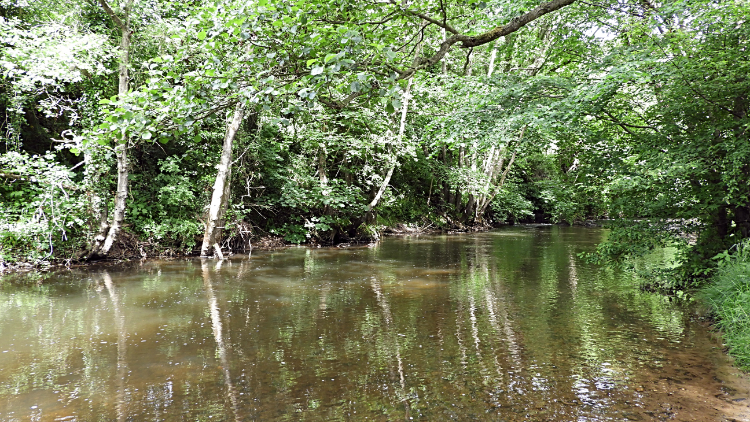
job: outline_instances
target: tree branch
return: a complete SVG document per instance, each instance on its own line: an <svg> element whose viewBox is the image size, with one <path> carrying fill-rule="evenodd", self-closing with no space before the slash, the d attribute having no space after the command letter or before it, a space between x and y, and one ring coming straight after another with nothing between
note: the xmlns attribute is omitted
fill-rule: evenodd
<svg viewBox="0 0 750 422"><path fill-rule="evenodd" d="M611 121L622 127L626 126L630 128L645 129L649 129L655 131L656 133L660 133L658 129L652 126L636 125L631 124L623 122L619 119L618 119L608 111L602 110L604 114L610 117Z"/></svg>
<svg viewBox="0 0 750 422"><path fill-rule="evenodd" d="M9 179L18 180L25 180L25 178L23 176L11 173L0 173L0 177Z"/></svg>
<svg viewBox="0 0 750 422"><path fill-rule="evenodd" d="M129 30L127 26L112 9L106 0L98 0L99 4L103 7L105 11L118 26L121 30L125 31ZM133 2L129 2L128 4L128 5Z"/></svg>
<svg viewBox="0 0 750 422"><path fill-rule="evenodd" d="M390 0L390 3L397 7L399 7L404 13L421 18L421 19L436 25L440 27L445 29L453 34L457 35L460 33L454 28L445 21L445 14L444 17L443 22L433 18L421 12L416 11L405 8L401 6L394 0Z"/></svg>
<svg viewBox="0 0 750 422"><path fill-rule="evenodd" d="M479 46L490 42L517 31L527 24L549 13L571 4L577 0L552 0L520 16L513 18L508 24L494 28L491 30L477 36L472 37L462 36L460 40L462 43L462 48L467 48Z"/></svg>
<svg viewBox="0 0 750 422"><path fill-rule="evenodd" d="M494 28L482 34L473 37L461 34L449 25L446 25L428 16L418 12L407 9L401 9L406 13L416 16L426 21L439 26L454 34L440 44L438 51L431 57L421 59L417 66L413 67L402 72L398 79L407 79L413 76L417 71L431 66L438 62L444 57L454 44L461 43L461 48L471 48L486 44L506 35L516 32L527 24L547 14L574 3L577 0L552 0L522 15L512 19L508 24ZM396 4L394 0L390 0L391 4Z"/></svg>

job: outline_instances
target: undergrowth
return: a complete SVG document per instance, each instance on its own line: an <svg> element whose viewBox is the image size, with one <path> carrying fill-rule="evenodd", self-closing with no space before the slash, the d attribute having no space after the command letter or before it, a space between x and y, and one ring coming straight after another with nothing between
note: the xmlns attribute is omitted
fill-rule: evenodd
<svg viewBox="0 0 750 422"><path fill-rule="evenodd" d="M735 357L737 366L746 371L750 371L750 242L746 241L734 246L731 250L718 255L715 259L720 260L719 268L710 284L701 290L700 296L709 307L713 315L716 319L717 327L722 330L725 343L728 348L729 354Z"/></svg>

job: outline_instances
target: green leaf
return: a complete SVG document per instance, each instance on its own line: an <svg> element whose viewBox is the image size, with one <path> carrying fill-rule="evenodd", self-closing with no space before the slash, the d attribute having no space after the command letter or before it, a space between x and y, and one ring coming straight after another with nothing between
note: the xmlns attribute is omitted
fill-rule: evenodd
<svg viewBox="0 0 750 422"><path fill-rule="evenodd" d="M391 113L393 113L395 110L393 104L390 102L389 101L386 105L386 112Z"/></svg>
<svg viewBox="0 0 750 422"><path fill-rule="evenodd" d="M307 66L311 66L314 63L318 61L318 60L316 57L315 59L311 59L307 60Z"/></svg>
<svg viewBox="0 0 750 422"><path fill-rule="evenodd" d="M324 62L327 63L336 58L338 56L335 54L330 53L332 54L327 54L325 57Z"/></svg>
<svg viewBox="0 0 750 422"><path fill-rule="evenodd" d="M141 137L145 140L150 140L152 137L152 133L148 131L142 133Z"/></svg>
<svg viewBox="0 0 750 422"><path fill-rule="evenodd" d="M198 33L197 32L196 37L201 41L205 39L207 35L206 31L202 31Z"/></svg>
<svg viewBox="0 0 750 422"><path fill-rule="evenodd" d="M311 75L313 76L321 74L324 72L325 68L324 66L316 66L318 67L314 67L311 71Z"/></svg>

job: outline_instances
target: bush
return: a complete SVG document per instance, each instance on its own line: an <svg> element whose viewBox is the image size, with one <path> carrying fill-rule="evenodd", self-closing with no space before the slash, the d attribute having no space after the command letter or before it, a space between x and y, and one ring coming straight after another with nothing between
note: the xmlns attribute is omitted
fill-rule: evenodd
<svg viewBox="0 0 750 422"><path fill-rule="evenodd" d="M716 320L717 327L722 330L725 342L730 354L735 357L737 366L746 371L750 371L750 241L745 241L716 256L715 259L720 261L718 269L712 280L711 284L701 290L699 295L709 307Z"/></svg>
<svg viewBox="0 0 750 422"><path fill-rule="evenodd" d="M40 263L55 258L71 258L80 251L87 228L87 204L85 196L80 194L80 188L75 176L67 167L56 162L54 154L38 155L31 156L16 152L9 152L0 156L0 168L12 169L11 172L1 174L4 182L0 184L0 262L23 262Z"/></svg>

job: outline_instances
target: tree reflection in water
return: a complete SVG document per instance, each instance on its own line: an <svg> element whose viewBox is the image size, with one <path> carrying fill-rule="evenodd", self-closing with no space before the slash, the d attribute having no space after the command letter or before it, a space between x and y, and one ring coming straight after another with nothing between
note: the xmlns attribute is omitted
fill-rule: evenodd
<svg viewBox="0 0 750 422"><path fill-rule="evenodd" d="M689 319L689 310L637 290L626 274L589 265L577 259L577 253L593 249L603 231L549 227L515 228L475 235L388 239L371 248L254 251L253 256L216 263L207 260L161 261L61 273L40 284L5 278L0 289L0 420L367 420L423 419L427 420L602 421L642 416L686 390L703 392L710 398L721 392L712 363L720 357L702 328ZM658 381L661 389L645 389Z"/></svg>

